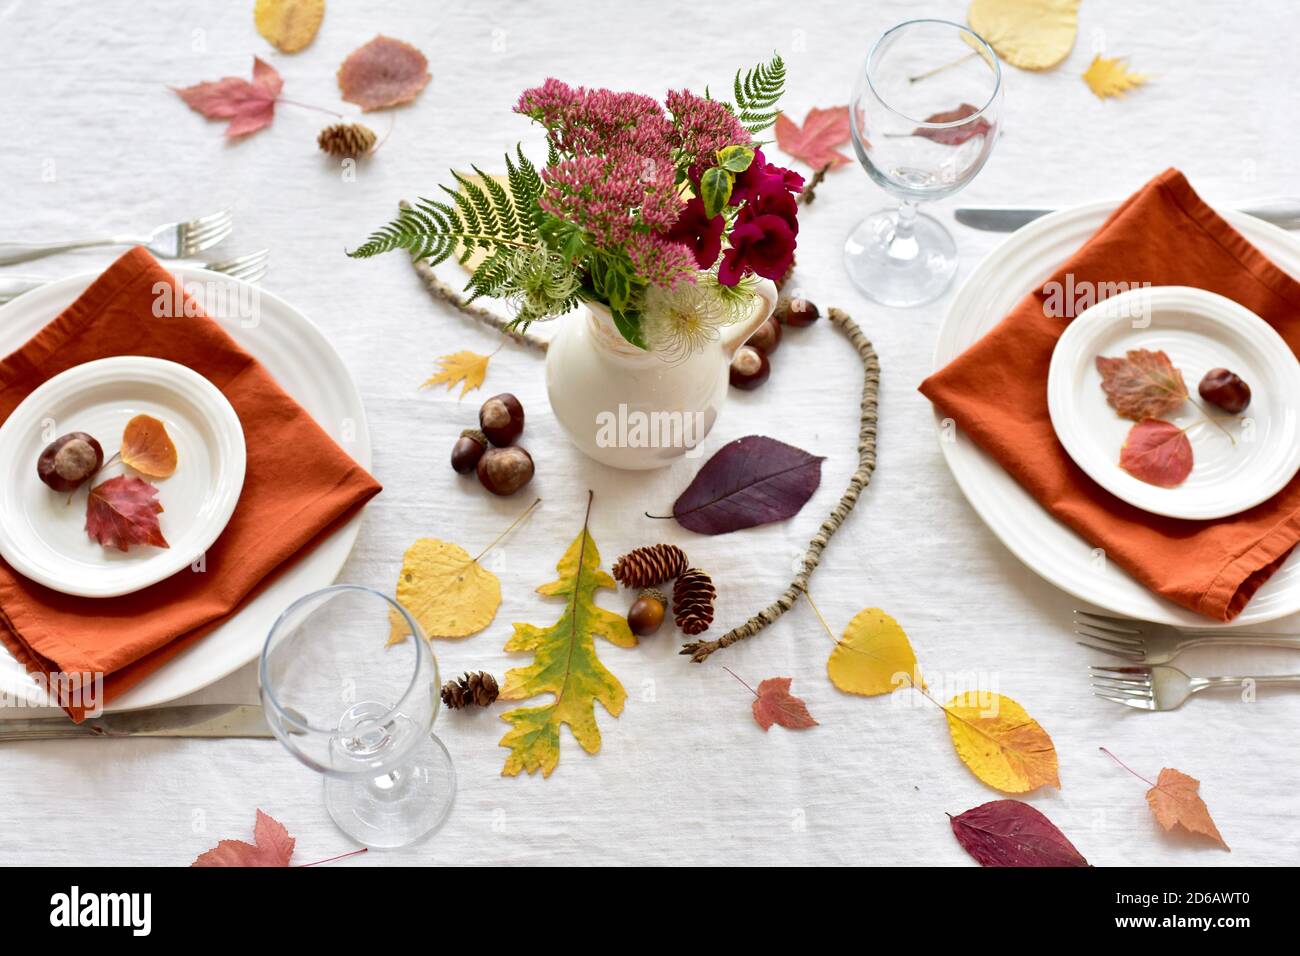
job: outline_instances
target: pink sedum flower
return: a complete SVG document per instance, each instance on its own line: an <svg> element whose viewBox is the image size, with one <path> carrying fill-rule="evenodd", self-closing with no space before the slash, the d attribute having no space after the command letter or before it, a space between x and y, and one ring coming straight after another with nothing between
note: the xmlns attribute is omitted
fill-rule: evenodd
<svg viewBox="0 0 1300 956"><path fill-rule="evenodd" d="M696 261L693 253L688 247L659 235L641 233L633 236L627 243L627 251L632 264L639 276L652 285L672 290L684 282L694 282L696 272Z"/></svg>

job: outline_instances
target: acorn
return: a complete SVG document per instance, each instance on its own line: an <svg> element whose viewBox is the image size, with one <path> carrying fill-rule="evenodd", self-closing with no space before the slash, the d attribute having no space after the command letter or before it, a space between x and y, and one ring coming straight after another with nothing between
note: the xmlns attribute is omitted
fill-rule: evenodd
<svg viewBox="0 0 1300 956"><path fill-rule="evenodd" d="M39 479L56 492L69 492L77 488L100 469L104 460L102 446L94 437L84 432L72 432L59 437L45 447L38 459L37 468Z"/></svg>
<svg viewBox="0 0 1300 956"><path fill-rule="evenodd" d="M751 345L745 345L738 349L731 363L729 377L731 386L744 390L752 390L763 384L770 376L770 364L766 355L762 350Z"/></svg>
<svg viewBox="0 0 1300 956"><path fill-rule="evenodd" d="M818 307L810 301L800 298L784 299L779 303L774 311L774 316L783 324L796 327L805 327L810 325L818 319L820 314Z"/></svg>
<svg viewBox="0 0 1300 956"><path fill-rule="evenodd" d="M665 616L667 599L663 592L655 588L650 588L642 591L627 613L627 621L632 632L639 636L647 636L657 631L661 625Z"/></svg>
<svg viewBox="0 0 1300 956"><path fill-rule="evenodd" d="M520 446L490 448L483 452L476 465L476 473L480 482L489 492L502 497L512 495L530 482L534 474L534 463L528 452Z"/></svg>
<svg viewBox="0 0 1300 956"><path fill-rule="evenodd" d="M453 446L450 459L452 468L458 473L464 475L474 472L478 463L488 445L487 439L479 429L467 429L462 432Z"/></svg>
<svg viewBox="0 0 1300 956"><path fill-rule="evenodd" d="M479 415L480 430L492 444L501 447L509 446L518 439L524 428L525 415L522 405L514 395L509 393L502 393L486 400L481 407Z"/></svg>
<svg viewBox="0 0 1300 956"><path fill-rule="evenodd" d="M770 357L776 351L780 344L782 336L782 331L780 323L774 316L770 316L751 336L745 344L759 349L766 355Z"/></svg>

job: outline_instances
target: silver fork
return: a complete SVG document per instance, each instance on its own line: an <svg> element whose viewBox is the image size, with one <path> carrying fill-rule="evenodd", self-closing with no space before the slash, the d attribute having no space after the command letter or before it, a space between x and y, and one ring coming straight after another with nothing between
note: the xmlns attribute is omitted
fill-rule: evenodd
<svg viewBox="0 0 1300 956"><path fill-rule="evenodd" d="M1160 664L1171 662L1183 649L1195 646L1211 645L1260 646L1300 649L1300 636L1275 633L1216 630L1182 630L1166 625L1108 616L1076 610L1074 614L1075 634L1090 639L1076 643L1135 663Z"/></svg>
<svg viewBox="0 0 1300 956"><path fill-rule="evenodd" d="M1289 685L1300 686L1300 675L1278 675L1247 677L1192 677L1172 666L1139 666L1105 667L1094 665L1090 668L1094 696L1135 708L1152 711L1166 711L1178 708L1192 695L1210 688L1241 686L1247 682L1259 685Z"/></svg>
<svg viewBox="0 0 1300 956"><path fill-rule="evenodd" d="M228 260L211 262L193 261L175 261L171 267L192 267L220 273L252 283L260 281L268 270L269 249L264 249ZM26 292L54 281L52 277L36 275L0 275L0 303L6 302Z"/></svg>
<svg viewBox="0 0 1300 956"><path fill-rule="evenodd" d="M146 235L117 235L104 238L43 242L0 241L0 265L16 264L75 249L121 245L142 245L157 257L173 259L192 256L219 243L231 233L233 227L232 212L227 209L204 217L162 225Z"/></svg>

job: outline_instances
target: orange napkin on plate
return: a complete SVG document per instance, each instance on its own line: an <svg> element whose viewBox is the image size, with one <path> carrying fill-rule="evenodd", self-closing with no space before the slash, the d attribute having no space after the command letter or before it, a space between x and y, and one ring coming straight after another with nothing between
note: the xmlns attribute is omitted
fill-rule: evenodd
<svg viewBox="0 0 1300 956"><path fill-rule="evenodd" d="M140 592L98 600L66 595L28 580L0 560L0 640L33 673L104 673L104 700L109 701L226 620L254 593L332 532L382 489L379 484L341 449L216 322L202 314L158 319L153 313L156 283L174 283L173 277L145 250L137 248L123 255L71 305L18 350L0 362L0 421L5 420L28 394L50 377L88 361L119 355L151 356L183 364L208 378L229 399L243 427L247 447L246 476L238 506L223 533L207 552L204 572L185 570ZM84 706L67 706L74 721L84 718ZM106 455L116 450L105 440Z"/></svg>
<svg viewBox="0 0 1300 956"><path fill-rule="evenodd" d="M921 391L1060 520L1153 591L1211 619L1230 622L1300 540L1300 477L1268 501L1234 517L1203 521L1163 518L1135 508L1110 495L1081 472L1057 440L1048 413L1046 384L1052 351L1069 318L1050 317L1045 310L1043 288L1030 292L995 328L920 386ZM1064 284L1070 272L1076 289L1083 283L1119 282L1200 287L1235 300L1271 324L1295 352L1300 353L1300 284L1268 259L1199 198L1181 173L1171 168L1130 197L1051 278Z"/></svg>

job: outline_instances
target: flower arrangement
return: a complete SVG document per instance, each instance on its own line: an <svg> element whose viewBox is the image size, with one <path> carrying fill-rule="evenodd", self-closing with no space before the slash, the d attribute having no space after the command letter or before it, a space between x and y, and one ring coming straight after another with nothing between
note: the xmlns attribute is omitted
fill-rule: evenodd
<svg viewBox="0 0 1300 956"><path fill-rule="evenodd" d="M780 279L792 264L798 230L796 194L804 187L800 175L768 162L754 136L774 123L786 73L780 55L735 77L732 103L683 91L670 91L662 103L641 94L570 86L554 78L523 92L514 110L544 127L549 155L540 173L518 147L514 159L507 153L505 184L473 167L474 177L451 172L456 187L441 186L450 201L420 199L349 255L363 258L400 248L435 265L454 255L463 264L480 249L483 255L466 285L471 299L485 296L506 300L519 327L566 313L583 300L606 305L621 335L634 345L667 356L685 356L718 336L720 327L749 314L757 277Z"/></svg>

